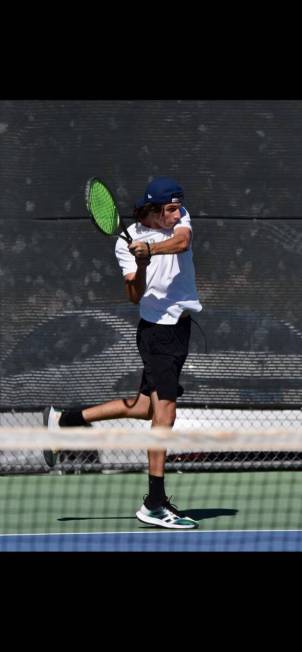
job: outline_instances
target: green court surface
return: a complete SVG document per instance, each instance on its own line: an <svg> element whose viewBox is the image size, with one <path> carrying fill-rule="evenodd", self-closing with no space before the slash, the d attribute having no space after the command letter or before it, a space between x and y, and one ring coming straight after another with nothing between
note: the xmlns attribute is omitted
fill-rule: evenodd
<svg viewBox="0 0 302 652"><path fill-rule="evenodd" d="M119 473L115 474L45 475L0 476L0 534L86 533L101 532L134 532L155 529L136 520L135 513L140 506L148 486L148 476L144 473ZM298 530L302 528L302 473L297 471L257 472L166 473L166 491L181 511L199 521L199 530Z"/></svg>

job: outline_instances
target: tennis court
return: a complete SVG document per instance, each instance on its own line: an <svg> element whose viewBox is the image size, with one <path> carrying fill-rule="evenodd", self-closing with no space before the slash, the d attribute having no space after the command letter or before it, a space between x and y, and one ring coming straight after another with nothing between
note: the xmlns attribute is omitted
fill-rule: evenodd
<svg viewBox="0 0 302 652"><path fill-rule="evenodd" d="M302 551L302 513L301 509L302 475L300 471L265 471L245 472L167 473L167 486L169 494L176 496L179 509L199 522L199 529L185 532L166 530L147 526L136 519L135 515L146 489L146 475L142 473L117 473L109 474L4 476L0 478L0 551L185 551Z"/></svg>

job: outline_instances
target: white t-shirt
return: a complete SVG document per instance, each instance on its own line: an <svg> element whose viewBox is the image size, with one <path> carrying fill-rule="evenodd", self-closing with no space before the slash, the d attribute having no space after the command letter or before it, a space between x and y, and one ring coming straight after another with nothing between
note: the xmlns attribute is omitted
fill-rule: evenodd
<svg viewBox="0 0 302 652"><path fill-rule="evenodd" d="M140 316L148 322L163 324L175 324L184 310L198 312L203 310L198 298L195 282L195 272L193 262L191 244L189 250L178 254L161 254L152 256L150 264L146 269L146 289L140 301ZM182 206L180 221L172 229L153 229L134 222L128 229L129 233L134 241L138 240L150 243L161 242L165 241L172 237L175 229L179 227L186 227L192 230L189 213ZM135 273L137 269L135 258L130 252L125 240L118 238L115 250L116 256L124 276L130 273Z"/></svg>

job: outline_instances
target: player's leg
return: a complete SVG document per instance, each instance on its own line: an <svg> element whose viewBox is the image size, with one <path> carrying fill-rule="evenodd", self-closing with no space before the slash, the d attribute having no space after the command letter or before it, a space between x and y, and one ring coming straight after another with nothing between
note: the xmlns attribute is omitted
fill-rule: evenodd
<svg viewBox="0 0 302 652"><path fill-rule="evenodd" d="M55 430L61 427L71 427L90 426L92 421L96 421L112 419L129 418L148 420L152 418L152 407L150 397L140 392L136 398L118 399L81 410L62 410L64 411L55 410L52 406L44 409L43 420L44 425L51 429ZM56 463L59 451L47 450L43 450L44 456L47 465L53 467Z"/></svg>
<svg viewBox="0 0 302 652"><path fill-rule="evenodd" d="M168 400L159 400L156 390L151 393L151 401L153 413L152 420L152 427L163 427L172 428L176 417L176 402ZM164 479L164 471L165 467L166 451L162 450L157 451L155 450L148 450L148 463L149 473L151 477L156 477ZM163 496L165 499L164 486L163 486Z"/></svg>
<svg viewBox="0 0 302 652"><path fill-rule="evenodd" d="M166 454L166 450L148 450L149 489L149 494L145 501L146 506L151 509L165 502L166 497L164 485L164 478ZM176 417L176 402L168 400L159 400L157 392L155 391L151 393L151 402L153 411L152 422L152 427L163 427L172 428Z"/></svg>
<svg viewBox="0 0 302 652"><path fill-rule="evenodd" d="M141 521L148 524L171 529L190 529L198 527L198 523L189 517L183 516L178 512L177 508L172 505L166 495L165 490L164 479L166 452L165 450L148 450L149 472L149 493L145 498L143 504L136 514L137 518ZM176 417L176 401L170 400L160 400L156 391L151 393L151 402L153 410L152 427L160 426L172 428Z"/></svg>
<svg viewBox="0 0 302 652"><path fill-rule="evenodd" d="M173 326L164 326L153 324L140 323L138 331L137 343L144 365L145 376L151 391L151 402L153 410L152 427L161 426L172 428L176 417L176 398L182 393L182 389L179 385L179 377L188 352L191 322L190 317L186 317ZM190 518L182 515L170 502L166 496L164 484L164 476L166 451L148 451L149 467L149 493L137 514L138 519L146 523L173 529L189 529L198 527L198 523Z"/></svg>
<svg viewBox="0 0 302 652"><path fill-rule="evenodd" d="M94 421L124 418L131 418L148 420L152 418L152 411L150 397L140 393L136 398L120 399L113 400L105 403L82 410L82 416L86 422L90 423Z"/></svg>

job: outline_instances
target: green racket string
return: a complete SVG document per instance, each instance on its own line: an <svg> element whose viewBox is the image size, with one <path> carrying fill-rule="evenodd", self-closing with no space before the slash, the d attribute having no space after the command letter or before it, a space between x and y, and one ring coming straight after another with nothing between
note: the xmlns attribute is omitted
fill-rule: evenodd
<svg viewBox="0 0 302 652"><path fill-rule="evenodd" d="M117 231L119 224L119 218L116 206L109 191L99 182L97 181L92 183L90 189L89 198L90 210L98 226L108 235L113 235Z"/></svg>

